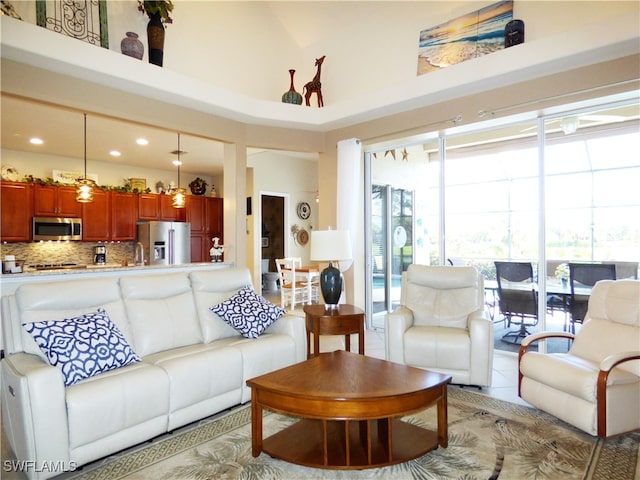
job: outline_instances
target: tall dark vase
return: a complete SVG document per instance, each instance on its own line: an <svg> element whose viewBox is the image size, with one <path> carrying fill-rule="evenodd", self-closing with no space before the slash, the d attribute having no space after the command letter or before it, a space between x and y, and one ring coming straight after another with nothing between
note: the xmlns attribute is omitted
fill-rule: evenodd
<svg viewBox="0 0 640 480"><path fill-rule="evenodd" d="M147 26L148 48L149 63L161 66L163 65L163 54L165 33L165 29L159 14L150 15L150 20Z"/></svg>
<svg viewBox="0 0 640 480"><path fill-rule="evenodd" d="M321 272L320 279L320 284L323 297L326 305L336 306L339 302L342 291L343 282L341 273L339 269L334 267L331 262L330 262L328 267Z"/></svg>
<svg viewBox="0 0 640 480"><path fill-rule="evenodd" d="M302 103L302 95L295 90L294 83L294 78L295 70L289 70L290 76L290 89L282 95L282 102L287 103L301 105Z"/></svg>

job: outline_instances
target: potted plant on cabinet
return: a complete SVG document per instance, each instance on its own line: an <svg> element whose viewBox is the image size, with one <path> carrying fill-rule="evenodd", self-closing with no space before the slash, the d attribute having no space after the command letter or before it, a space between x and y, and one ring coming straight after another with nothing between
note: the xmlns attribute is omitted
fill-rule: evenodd
<svg viewBox="0 0 640 480"><path fill-rule="evenodd" d="M159 66L163 66L163 55L165 31L164 23L174 23L169 13L173 11L174 6L171 0L154 0L146 1L138 0L138 10L148 16L150 20L147 26L147 33L149 62Z"/></svg>

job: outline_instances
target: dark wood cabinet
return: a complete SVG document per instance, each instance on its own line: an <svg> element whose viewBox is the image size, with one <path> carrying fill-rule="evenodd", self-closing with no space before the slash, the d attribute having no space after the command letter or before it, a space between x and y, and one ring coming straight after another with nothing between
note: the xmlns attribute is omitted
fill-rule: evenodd
<svg viewBox="0 0 640 480"><path fill-rule="evenodd" d="M111 240L116 241L131 241L136 239L137 233L137 227L136 227L138 215L137 209L138 199L138 194L132 193L127 193L111 191Z"/></svg>
<svg viewBox="0 0 640 480"><path fill-rule="evenodd" d="M144 193L138 195L138 218L141 220L158 220L160 215L159 195L150 193Z"/></svg>
<svg viewBox="0 0 640 480"><path fill-rule="evenodd" d="M192 262L206 262L212 260L209 251L213 244L212 239L214 236L220 238L220 243L223 244L223 199L192 195L187 197L186 220L191 223L191 258Z"/></svg>
<svg viewBox="0 0 640 480"><path fill-rule="evenodd" d="M37 185L33 185L34 207L34 216L78 217L82 217L82 204L76 201L75 187L71 186Z"/></svg>
<svg viewBox="0 0 640 480"><path fill-rule="evenodd" d="M95 189L94 192L94 198L93 202L85 203L82 204L82 219L83 223L82 236L83 241L105 241L110 240L110 223L109 223L111 204L111 197L109 192Z"/></svg>
<svg viewBox="0 0 640 480"><path fill-rule="evenodd" d="M25 183L7 182L1 182L0 199L0 240L7 242L29 242L31 239L31 218L33 215L33 185Z"/></svg>
<svg viewBox="0 0 640 480"><path fill-rule="evenodd" d="M148 194L140 194L138 200L138 215L140 220L176 221L186 221L186 217L185 208L177 209L172 206L172 199L171 195L146 193Z"/></svg>
<svg viewBox="0 0 640 480"><path fill-rule="evenodd" d="M107 192L99 190L94 193L94 201L83 205L83 241L131 241L136 239L137 205L137 194L113 191Z"/></svg>

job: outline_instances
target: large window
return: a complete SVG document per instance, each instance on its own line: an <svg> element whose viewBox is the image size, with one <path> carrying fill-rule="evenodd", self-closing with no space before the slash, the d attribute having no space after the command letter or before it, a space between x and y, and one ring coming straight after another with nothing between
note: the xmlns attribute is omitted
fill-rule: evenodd
<svg viewBox="0 0 640 480"><path fill-rule="evenodd" d="M418 177L413 176L413 260L425 264L464 264L477 266L490 285L495 278L494 261L509 260L532 262L541 291L546 291L547 282L559 282L555 271L558 264L573 261L627 263L623 276L637 276L640 257L640 196L637 191L640 180L640 107L638 100L590 110L576 110L522 123L504 121L498 126L481 125L466 127L466 131L450 131L439 138L408 147L404 151L424 150L424 161ZM539 308L541 328L549 320L551 328L563 328L562 318L555 324L544 302ZM377 179L391 176L382 163L373 158L372 163ZM392 232L387 231L385 238L390 240ZM399 163L390 166L398 171ZM390 208L389 197L384 200Z"/></svg>

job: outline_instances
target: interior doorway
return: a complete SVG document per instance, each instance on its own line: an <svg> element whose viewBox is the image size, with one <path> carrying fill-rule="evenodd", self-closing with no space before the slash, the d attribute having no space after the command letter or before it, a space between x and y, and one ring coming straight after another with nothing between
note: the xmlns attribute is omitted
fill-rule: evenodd
<svg viewBox="0 0 640 480"><path fill-rule="evenodd" d="M285 257L285 219L286 194L281 194L270 192L267 194L261 194L261 238L260 238L262 266L262 273L271 272L276 272L275 260Z"/></svg>

